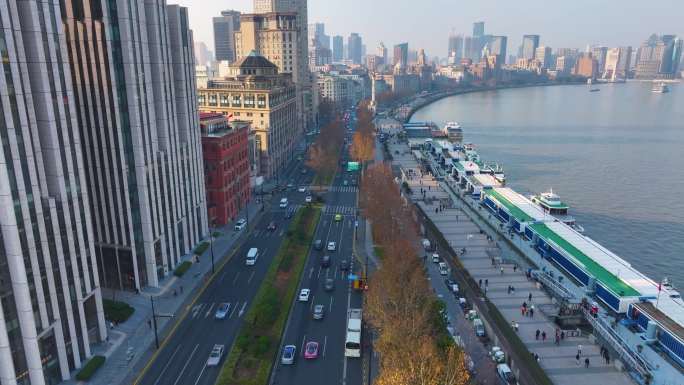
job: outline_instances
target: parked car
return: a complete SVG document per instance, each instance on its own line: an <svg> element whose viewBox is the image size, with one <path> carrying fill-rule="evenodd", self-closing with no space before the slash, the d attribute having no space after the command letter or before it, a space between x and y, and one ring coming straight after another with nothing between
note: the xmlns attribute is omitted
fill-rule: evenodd
<svg viewBox="0 0 684 385"><path fill-rule="evenodd" d="M459 292L459 287L454 280L448 278L444 280L445 284L450 291L455 294Z"/></svg>
<svg viewBox="0 0 684 385"><path fill-rule="evenodd" d="M288 345L284 346L283 351L281 358L281 363L285 365L290 365L294 364L294 362L296 355L296 346L294 345Z"/></svg>
<svg viewBox="0 0 684 385"><path fill-rule="evenodd" d="M320 320L324 318L324 313L325 309L324 305L320 304L318 304L314 306L313 313L313 319Z"/></svg>
<svg viewBox="0 0 684 385"><path fill-rule="evenodd" d="M213 347L209 357L206 364L208 366L217 366L220 362L222 358L225 349L224 345L218 345L218 344Z"/></svg>
<svg viewBox="0 0 684 385"><path fill-rule="evenodd" d="M439 254L435 253L433 253L431 259L433 263L439 263L441 262L441 258L440 258Z"/></svg>
<svg viewBox="0 0 684 385"><path fill-rule="evenodd" d="M215 319L225 319L226 317L230 311L230 303L221 303L217 308L215 314Z"/></svg>
<svg viewBox="0 0 684 385"><path fill-rule="evenodd" d="M489 354L493 361L497 363L505 363L506 359L505 358L505 354L501 349L501 348L497 346L493 346L490 351Z"/></svg>
<svg viewBox="0 0 684 385"><path fill-rule="evenodd" d="M336 249L336 242L330 241L332 242L328 242L327 249L329 251L335 251Z"/></svg>
<svg viewBox="0 0 684 385"><path fill-rule="evenodd" d="M334 280L331 278L327 278L324 283L324 287L325 291L330 291L334 290Z"/></svg>
<svg viewBox="0 0 684 385"><path fill-rule="evenodd" d="M319 251L323 249L323 247L322 240L318 239L319 240L315 240L314 245L314 249Z"/></svg>
<svg viewBox="0 0 684 385"><path fill-rule="evenodd" d="M306 288L302 289L301 290L298 299L302 302L308 302L310 294L310 289Z"/></svg>
<svg viewBox="0 0 684 385"><path fill-rule="evenodd" d="M235 224L234 229L236 231L240 231L245 228L247 223L245 219L244 218L240 218Z"/></svg>
<svg viewBox="0 0 684 385"><path fill-rule="evenodd" d="M316 341L310 341L306 343L305 347L304 358L307 359L314 359L318 357L318 353L319 345Z"/></svg>
<svg viewBox="0 0 684 385"><path fill-rule="evenodd" d="M336 214L334 218L336 222L338 222L342 221L343 218L342 215L338 213L339 214Z"/></svg>

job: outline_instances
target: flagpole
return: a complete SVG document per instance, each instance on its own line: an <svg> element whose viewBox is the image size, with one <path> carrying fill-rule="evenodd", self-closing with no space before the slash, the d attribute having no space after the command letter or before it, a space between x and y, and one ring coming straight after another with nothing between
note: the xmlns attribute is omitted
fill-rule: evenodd
<svg viewBox="0 0 684 385"><path fill-rule="evenodd" d="M661 294L662 286L662 280L658 285L658 292L656 304L655 306L657 310L658 307L660 294Z"/></svg>

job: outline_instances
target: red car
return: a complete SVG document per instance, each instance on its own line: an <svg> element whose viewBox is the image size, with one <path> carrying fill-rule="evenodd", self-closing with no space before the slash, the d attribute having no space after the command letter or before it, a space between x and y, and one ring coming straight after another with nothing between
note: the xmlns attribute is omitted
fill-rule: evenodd
<svg viewBox="0 0 684 385"><path fill-rule="evenodd" d="M313 341L308 341L305 346L304 357L306 359L314 359L318 357L318 353L319 345L317 342Z"/></svg>

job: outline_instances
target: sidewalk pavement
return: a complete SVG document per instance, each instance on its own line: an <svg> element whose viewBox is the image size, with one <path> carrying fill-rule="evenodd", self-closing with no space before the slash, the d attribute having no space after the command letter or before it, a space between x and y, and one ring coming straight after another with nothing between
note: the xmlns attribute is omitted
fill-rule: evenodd
<svg viewBox="0 0 684 385"><path fill-rule="evenodd" d="M92 385L114 385L126 383L137 375L138 364L144 364L146 360L140 361L144 356L147 360L155 350L155 338L152 320L151 297L154 301L160 345L163 338L176 321L175 316L181 313L181 309L192 301L200 289L212 274L211 259L211 248L201 255L198 263L193 263L191 268L180 278L171 274L163 280L158 288L145 288L138 294L129 292L107 289L102 290L103 299L112 299L127 303L136 310L126 322L110 327L108 341L92 345L92 355L101 355L107 358L105 363L88 383ZM217 269L225 258L232 256L232 252L245 238L249 231L234 232L234 222L220 228L214 228L213 232L222 232L221 236L214 238L213 246L215 259L214 264ZM248 213L250 229L261 215L261 204L254 199L248 205L248 212L244 209L238 218L244 218ZM192 261L192 253L182 257L181 261ZM73 378L63 384L78 384L73 373ZM267 208L270 202L265 202Z"/></svg>

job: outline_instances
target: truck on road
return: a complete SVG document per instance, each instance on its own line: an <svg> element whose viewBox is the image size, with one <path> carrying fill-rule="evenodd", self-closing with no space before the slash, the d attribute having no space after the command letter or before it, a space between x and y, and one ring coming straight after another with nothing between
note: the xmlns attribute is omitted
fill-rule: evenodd
<svg viewBox="0 0 684 385"><path fill-rule="evenodd" d="M345 342L345 357L361 357L362 310L363 309L352 309L354 308L348 310L347 328Z"/></svg>

